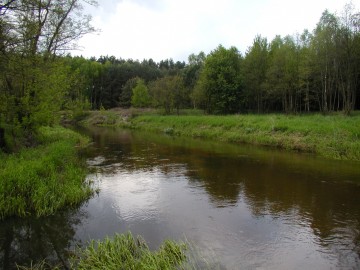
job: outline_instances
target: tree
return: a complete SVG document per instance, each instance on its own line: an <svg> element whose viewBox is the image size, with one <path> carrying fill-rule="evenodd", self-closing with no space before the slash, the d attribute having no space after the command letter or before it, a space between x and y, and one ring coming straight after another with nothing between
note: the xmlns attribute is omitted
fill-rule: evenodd
<svg viewBox="0 0 360 270"><path fill-rule="evenodd" d="M245 90L250 109L254 110L255 108L258 113L263 112L264 108L264 102L266 74L268 67L268 56L269 46L266 38L262 38L261 36L256 36L251 47L247 51L244 61L244 76Z"/></svg>
<svg viewBox="0 0 360 270"><path fill-rule="evenodd" d="M313 57L313 52L310 47L312 36L308 30L304 30L303 34L300 35L299 56L299 89L303 96L304 111L309 112L311 108L310 103L314 100L311 93L312 75L311 60ZM301 106L300 109L301 111Z"/></svg>
<svg viewBox="0 0 360 270"><path fill-rule="evenodd" d="M322 15L318 24L314 32L314 36L312 44L314 51L315 49L314 70L314 74L317 85L316 88L320 90L316 92L320 110L324 112L327 112L333 109L334 102L333 104L336 86L336 75L338 67L337 65L336 56L335 43L337 31L339 25L338 18L334 15L325 10Z"/></svg>
<svg viewBox="0 0 360 270"><path fill-rule="evenodd" d="M200 76L201 71L204 65L205 60L206 56L203 51L198 54L199 55L191 54L188 58L188 60L189 64L184 68L183 73L184 83L185 87L189 89L190 93L190 96L193 103L193 107L196 108L199 97L196 96L195 87L196 84Z"/></svg>
<svg viewBox="0 0 360 270"><path fill-rule="evenodd" d="M359 66L360 62L360 20L360 13L354 12L354 6L351 4L347 4L344 9L342 16L340 18L340 24L338 32L338 38L336 48L339 65L338 80L337 78L338 86L338 92L341 93L343 104L343 109L345 114L349 114L355 108L356 96L356 90L359 86L358 82L359 78L360 70Z"/></svg>
<svg viewBox="0 0 360 270"><path fill-rule="evenodd" d="M237 49L234 47L227 49L221 45L209 54L206 59L198 81L196 86L197 96L201 96L207 98L203 102L208 113L234 113L239 111L242 102L241 97L243 88L241 74L241 62L242 58Z"/></svg>
<svg viewBox="0 0 360 270"><path fill-rule="evenodd" d="M269 60L269 67L266 74L267 92L272 103L272 107L278 110L283 110L287 113L293 113L297 112L300 106L301 95L299 91L299 48L295 42L293 37L289 36L282 38L280 36L276 36L270 45Z"/></svg>
<svg viewBox="0 0 360 270"><path fill-rule="evenodd" d="M339 17L325 10L314 32L311 44L312 58L312 67L314 83L313 88L319 90L315 91L318 102L318 107L321 111L325 112L337 110L343 110L347 115L355 108L359 77L360 49L359 34L360 16L358 12L354 11L354 7L350 4L346 4L342 16Z"/></svg>
<svg viewBox="0 0 360 270"><path fill-rule="evenodd" d="M148 106L149 104L150 106L150 98L147 87L142 79L138 79L137 82L136 86L132 89L132 93L131 102L132 106L137 107L143 108Z"/></svg>
<svg viewBox="0 0 360 270"><path fill-rule="evenodd" d="M127 108L131 106L132 89L136 87L137 83L137 82L140 78L139 77L135 77L128 80L122 88L122 90L119 99L119 106Z"/></svg>
<svg viewBox="0 0 360 270"><path fill-rule="evenodd" d="M57 56L75 47L77 39L87 33L94 31L90 24L90 17L85 15L81 12L82 6L80 0L61 0L57 1L47 0L43 1L39 0L32 1L24 0L17 1L6 1L5 4L1 3L0 32L2 38L0 42L1 65L0 86L0 98L5 105L0 111L0 126L5 129L8 138L25 137L27 142L31 143L32 137L38 126L51 124L56 120L54 112L59 110L63 103L63 97L69 89L69 70Z"/></svg>
<svg viewBox="0 0 360 270"><path fill-rule="evenodd" d="M185 86L184 84L183 77L177 75L172 77L171 78L171 84L172 90L174 93L174 99L173 103L177 113L179 116L179 112L180 108L185 107L188 103L189 105L189 95L188 90Z"/></svg>
<svg viewBox="0 0 360 270"><path fill-rule="evenodd" d="M171 113L174 108L177 110L177 114L179 114L179 109L184 106L189 98L188 92L184 85L182 77L178 75L174 76L168 76L159 79L150 83L149 87L153 98L155 107L162 107L165 111L166 115L167 114Z"/></svg>

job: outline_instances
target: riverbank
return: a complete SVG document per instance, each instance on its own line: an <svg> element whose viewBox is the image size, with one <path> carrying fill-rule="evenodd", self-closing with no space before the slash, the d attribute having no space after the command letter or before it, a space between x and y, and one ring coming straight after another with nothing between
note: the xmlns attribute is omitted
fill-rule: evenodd
<svg viewBox="0 0 360 270"><path fill-rule="evenodd" d="M22 217L34 214L38 216L49 215L62 208L74 206L79 204L91 196L92 192L89 183L85 182L87 171L85 161L80 158L78 151L88 143L88 139L73 131L60 127L51 128L49 127L43 127L38 131L37 138L38 146L33 148L26 148L15 154L6 155L2 154L0 158L0 219L12 216L18 216Z"/></svg>
<svg viewBox="0 0 360 270"><path fill-rule="evenodd" d="M148 111L144 113L121 110L99 112L92 112L84 124L119 126L164 133L172 135L197 137L235 143L245 143L257 145L275 147L288 150L312 153L331 159L353 160L360 161L360 115L357 111L351 116L345 116L341 114L325 115L318 114L298 115L269 114L265 115L231 115L225 116L203 115L162 115Z"/></svg>

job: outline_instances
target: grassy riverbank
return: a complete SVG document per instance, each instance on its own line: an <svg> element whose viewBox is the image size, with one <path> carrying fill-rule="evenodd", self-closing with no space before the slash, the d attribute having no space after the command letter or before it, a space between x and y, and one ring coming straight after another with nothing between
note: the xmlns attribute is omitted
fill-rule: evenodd
<svg viewBox="0 0 360 270"><path fill-rule="evenodd" d="M247 143L259 145L270 146L291 150L315 153L325 157L335 159L356 160L360 161L360 114L357 114L350 117L346 117L342 115L330 115L326 116L318 114L312 115L291 116L278 114L260 115L200 116L171 116L149 115L138 116L130 120L130 126L134 128L177 135L186 136L207 138L217 140L238 143Z"/></svg>
<svg viewBox="0 0 360 270"><path fill-rule="evenodd" d="M84 161L79 158L78 153L78 149L87 144L88 139L70 130L60 127L53 128L45 127L40 129L37 136L38 146L33 148L27 148L22 150L18 153L9 155L1 154L0 159L0 219L10 216L26 216L32 214L39 216L52 214L57 210L69 206L77 205L92 194L91 189L85 180L87 170Z"/></svg>
<svg viewBox="0 0 360 270"><path fill-rule="evenodd" d="M227 142L252 144L318 154L327 158L360 161L360 112L354 112L352 116L345 116L341 114L324 115L320 114L294 115L275 114L259 115L230 115L226 116L202 115L197 111L195 116L187 111L184 115L162 115L153 111L142 112L137 110L134 114L131 110L112 110L104 112L91 112L84 124L93 125L118 126L182 136L197 137Z"/></svg>

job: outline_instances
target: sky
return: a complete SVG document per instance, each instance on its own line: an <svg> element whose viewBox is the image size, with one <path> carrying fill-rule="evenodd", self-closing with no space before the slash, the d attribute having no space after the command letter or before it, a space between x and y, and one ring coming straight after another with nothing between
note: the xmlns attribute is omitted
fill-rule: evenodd
<svg viewBox="0 0 360 270"><path fill-rule="evenodd" d="M113 55L117 58L140 60L151 58L157 62L171 58L176 61L187 61L189 55L193 53L198 54L201 50L207 54L221 44L227 48L235 46L244 54L253 41L256 35L261 35L270 41L277 35L285 36L300 33L305 29L312 31L315 27L325 9L340 15L348 0L304 0L300 1L288 0L98 0L98 7L87 6L84 11L92 15L95 28L99 29L99 33L87 35L78 42L82 50L75 51L72 55L83 55L84 57ZM360 0L352 0L353 5L359 10Z"/></svg>

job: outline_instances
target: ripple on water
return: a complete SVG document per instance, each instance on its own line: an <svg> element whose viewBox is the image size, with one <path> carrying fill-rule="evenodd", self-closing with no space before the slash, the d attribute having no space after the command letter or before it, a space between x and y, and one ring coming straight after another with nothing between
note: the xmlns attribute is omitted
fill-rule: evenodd
<svg viewBox="0 0 360 270"><path fill-rule="evenodd" d="M102 163L106 161L105 157L101 156L97 156L97 157L90 159L87 160L87 164L90 166L98 166L102 164Z"/></svg>

